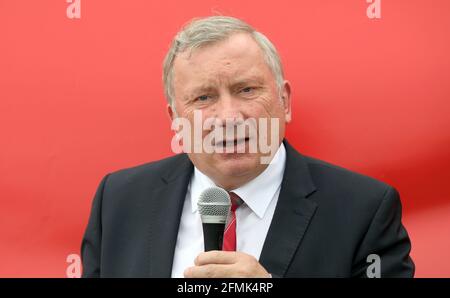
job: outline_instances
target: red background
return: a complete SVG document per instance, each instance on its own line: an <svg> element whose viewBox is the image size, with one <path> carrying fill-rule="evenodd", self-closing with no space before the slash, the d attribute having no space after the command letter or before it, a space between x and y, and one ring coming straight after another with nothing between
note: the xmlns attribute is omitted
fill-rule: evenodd
<svg viewBox="0 0 450 298"><path fill-rule="evenodd" d="M412 254L417 266L416 277L450 276L450 153L450 57L450 0L382 0L382 19L372 20L366 16L366 0L252 1L179 1L175 0L155 1L81 1L81 19L69 19L66 15L67 1L26 1L0 0L0 277L65 277L67 255L78 252L88 217L92 198L100 179L109 172L171 155L170 144L170 123L166 114L161 79L161 64L172 37L184 23L193 17L215 14L231 15L242 18L267 35L279 49L285 68L286 76L293 86L293 122L288 128L287 137L294 146L304 153L372 176L394 185L400 191L404 207L404 221L413 242Z"/></svg>

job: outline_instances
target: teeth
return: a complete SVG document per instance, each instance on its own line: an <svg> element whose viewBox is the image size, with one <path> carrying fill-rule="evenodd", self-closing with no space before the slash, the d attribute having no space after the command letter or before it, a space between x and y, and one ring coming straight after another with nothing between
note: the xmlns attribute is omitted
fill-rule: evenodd
<svg viewBox="0 0 450 298"><path fill-rule="evenodd" d="M236 140L228 140L230 141L225 140L217 142L216 145L220 145L221 144L222 146L226 146L228 142L230 145L234 144L234 145L243 143L249 139L247 138L244 139Z"/></svg>

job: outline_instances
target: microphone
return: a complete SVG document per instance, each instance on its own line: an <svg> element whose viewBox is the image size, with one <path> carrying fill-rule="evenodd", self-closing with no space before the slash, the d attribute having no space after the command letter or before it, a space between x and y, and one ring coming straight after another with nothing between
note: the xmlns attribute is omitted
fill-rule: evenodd
<svg viewBox="0 0 450 298"><path fill-rule="evenodd" d="M202 222L203 230L205 251L218 250L222 250L224 232L226 221L230 212L231 202L230 197L227 191L219 187L211 187L206 189L201 193L197 203Z"/></svg>

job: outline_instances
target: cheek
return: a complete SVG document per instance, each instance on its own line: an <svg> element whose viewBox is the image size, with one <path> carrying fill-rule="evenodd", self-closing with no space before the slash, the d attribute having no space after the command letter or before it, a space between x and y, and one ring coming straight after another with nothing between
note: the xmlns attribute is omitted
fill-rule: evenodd
<svg viewBox="0 0 450 298"><path fill-rule="evenodd" d="M179 111L179 116L184 117L190 119L192 118L193 120L193 110L190 106L183 103L179 103L177 107L177 111Z"/></svg>
<svg viewBox="0 0 450 298"><path fill-rule="evenodd" d="M283 112L283 108L281 103L277 97L272 97L266 96L268 97L260 97L259 99L253 106L252 112L255 118L267 117L268 118L278 117L278 119Z"/></svg>

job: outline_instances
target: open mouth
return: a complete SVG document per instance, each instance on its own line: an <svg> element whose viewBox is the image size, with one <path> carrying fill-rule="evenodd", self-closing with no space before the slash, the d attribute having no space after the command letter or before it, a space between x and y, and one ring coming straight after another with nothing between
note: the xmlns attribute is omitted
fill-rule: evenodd
<svg viewBox="0 0 450 298"><path fill-rule="evenodd" d="M230 140L220 140L215 143L215 146L219 148L225 148L236 147L241 146L247 144L250 140L249 136L245 138Z"/></svg>
<svg viewBox="0 0 450 298"><path fill-rule="evenodd" d="M220 141L216 144L223 146L221 147L237 146L245 143L249 141L249 137L244 138L231 140L223 140L221 143Z"/></svg>

